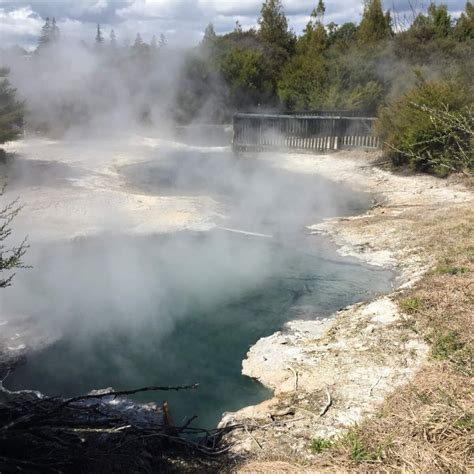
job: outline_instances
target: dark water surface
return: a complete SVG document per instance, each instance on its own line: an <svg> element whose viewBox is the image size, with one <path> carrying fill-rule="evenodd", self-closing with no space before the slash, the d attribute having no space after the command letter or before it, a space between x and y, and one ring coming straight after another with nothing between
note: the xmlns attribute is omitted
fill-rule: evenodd
<svg viewBox="0 0 474 474"><path fill-rule="evenodd" d="M118 390L153 385L201 384L197 390L175 393L146 393L140 400L161 402L165 399L169 401L176 423L182 423L186 417L198 415L197 426L214 427L224 412L262 401L270 395L261 385L241 375L241 362L250 346L261 337L271 335L290 319L323 317L338 309L389 289L392 274L337 255L334 247L321 237L307 235L303 227L329 214L342 215L365 209L371 197L354 193L316 177L289 173L253 162L230 162L225 165L201 155L191 157L184 154L168 160L136 165L121 170L128 185L147 193L189 195L207 192L227 210L226 226L274 236L266 238L237 234L221 230L200 233L184 232L162 236L134 237L114 234L87 238L59 244L36 244L30 254L34 269L20 275L4 300L4 309L27 314L62 333L63 337L53 345L35 354L7 380L9 389L38 389L49 395L75 395L110 386Z"/></svg>

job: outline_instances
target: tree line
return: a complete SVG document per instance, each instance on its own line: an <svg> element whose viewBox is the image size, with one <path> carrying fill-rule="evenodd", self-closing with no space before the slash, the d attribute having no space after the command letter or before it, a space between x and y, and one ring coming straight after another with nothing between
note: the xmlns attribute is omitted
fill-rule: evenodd
<svg viewBox="0 0 474 474"><path fill-rule="evenodd" d="M219 101L223 110L248 110L273 108L298 111L313 109L365 110L373 113L395 93L400 93L414 81L414 69L440 72L440 76L449 71L453 75L462 71L472 61L470 57L474 32L474 15L472 2L468 2L462 15L454 22L446 6L430 4L426 12L419 12L406 30L396 32L393 26L396 22L389 11L383 11L380 0L365 0L361 22L357 25L351 22L340 25L325 22L325 3L320 0L311 13L310 20L299 37L289 28L281 0L266 0L262 6L257 28L244 31L238 22L231 33L216 36L212 24L207 27L201 44L187 62L184 74L200 86L187 91L181 105L192 116L208 98L220 93Z"/></svg>
<svg viewBox="0 0 474 474"><path fill-rule="evenodd" d="M338 24L325 21L326 6L323 0L318 0L302 33L298 36L290 29L281 0L264 0L256 28L243 29L238 21L232 32L217 35L212 24L206 26L200 45L178 53L181 59L178 66L172 59L177 50L168 47L164 34L147 44L138 33L133 43L119 43L113 29L107 41L99 24L93 42L84 46L99 60L97 70L79 101L73 93L56 101L55 123L66 127L79 121L87 122L95 112L86 97L97 91L103 109L112 108L126 90L127 99L135 103L134 112L141 123L154 124L153 104L162 103L162 113L183 124L199 120L217 123L228 122L235 111L296 111L319 110L357 111L379 117L378 134L392 146L387 152L393 162L440 173L453 169L440 161L439 150L447 148L443 156L456 152L461 162L453 167L472 168L472 152L463 151L471 145L473 87L474 5L468 0L461 15L453 20L446 5L433 3L407 20L383 9L381 0L365 0L361 22ZM54 52L62 40L55 18L45 21L34 56L54 58ZM442 120L434 119L444 113L462 114L458 119L471 126L455 135L439 130ZM18 115L12 114L12 107L21 110L21 103L16 102L4 77L0 92L15 123L20 124ZM121 80L121 87L114 93L113 83ZM431 156L431 146L437 149L436 157ZM430 147L418 146L421 142L430 143ZM43 129L51 128L51 124L45 123ZM30 125L36 121L30 116Z"/></svg>

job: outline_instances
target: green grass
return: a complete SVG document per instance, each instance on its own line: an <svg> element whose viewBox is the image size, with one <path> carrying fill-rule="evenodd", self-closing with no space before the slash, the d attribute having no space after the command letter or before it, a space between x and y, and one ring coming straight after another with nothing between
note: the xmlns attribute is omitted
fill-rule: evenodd
<svg viewBox="0 0 474 474"><path fill-rule="evenodd" d="M411 298L406 298L400 301L400 306L403 311L409 314L413 314L417 312L422 308L423 304L422 300L420 298L416 297L409 297Z"/></svg>
<svg viewBox="0 0 474 474"><path fill-rule="evenodd" d="M389 444L389 440L378 446L374 449L368 448L361 438L356 428L351 430L341 439L341 443L347 448L349 449L349 457L357 463L378 461L382 459L385 450Z"/></svg>
<svg viewBox="0 0 474 474"><path fill-rule="evenodd" d="M455 275L467 273L469 269L465 267L460 267L448 265L439 265L436 270L438 273L442 274L446 274Z"/></svg>
<svg viewBox="0 0 474 474"><path fill-rule="evenodd" d="M436 359L445 360L450 358L456 352L460 350L464 347L464 343L462 342L458 333L454 331L450 331L446 333L437 334L434 338L432 342L432 356Z"/></svg>
<svg viewBox="0 0 474 474"><path fill-rule="evenodd" d="M310 445L310 449L312 453L319 454L321 453L332 446L332 442L329 440L322 438L314 438L311 443Z"/></svg>
<svg viewBox="0 0 474 474"><path fill-rule="evenodd" d="M466 413L465 415L460 418L454 423L454 427L460 429L469 431L473 431L474 429L474 416L470 413Z"/></svg>

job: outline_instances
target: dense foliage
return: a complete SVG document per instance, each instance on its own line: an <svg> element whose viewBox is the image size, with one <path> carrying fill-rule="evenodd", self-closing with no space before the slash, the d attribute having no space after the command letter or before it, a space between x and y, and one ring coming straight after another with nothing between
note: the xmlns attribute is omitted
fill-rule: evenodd
<svg viewBox="0 0 474 474"><path fill-rule="evenodd" d="M220 36L214 34L211 41L203 41L197 51L204 63L201 68L208 74L196 94L201 97L211 97L221 105L222 115L234 110L288 110L293 111L331 109L358 111L373 115L380 114L378 129L386 144L387 154L395 165L410 165L416 169L444 175L452 171L472 170L472 113L474 92L472 87L474 34L474 6L467 1L465 10L456 21L451 17L446 5L430 4L426 11L413 12L413 18L407 23L383 10L381 0L366 0L360 25L349 23L341 25L324 23L325 4L319 0L302 35L297 37L289 31L280 0L266 0L263 4L257 30L242 31L239 24L232 33ZM188 88L178 93L178 102L183 105L197 102L190 99L194 91ZM187 109L188 119L194 115L192 107ZM225 82L216 88L216 78Z"/></svg>
<svg viewBox="0 0 474 474"><path fill-rule="evenodd" d="M23 104L16 99L15 90L11 86L8 80L8 69L0 68L0 145L5 142L16 138L21 134L23 123Z"/></svg>
<svg viewBox="0 0 474 474"><path fill-rule="evenodd" d="M417 13L408 28L401 27L399 19L394 20L389 12L383 12L381 0L366 0L360 25L349 23L341 25L324 23L325 4L321 1L317 4L302 35L297 38L289 29L280 0L266 0L262 7L257 29L245 31L237 24L234 32L220 36L215 34L209 39L205 38L189 60L191 64L199 57L205 64L200 69L206 73L196 76L204 81L194 92L188 88L178 93L178 101L184 105L193 93L200 97L210 95L228 111L277 108L291 110L330 108L376 112L379 106L384 105L414 85L416 80L415 71L421 67L430 78L443 78L447 71L458 72L472 64L474 16L472 2L467 2L465 11L456 21L451 18L446 6L431 4L426 12ZM223 87L215 89L215 76L225 83ZM194 75L195 71L190 69L189 74Z"/></svg>
<svg viewBox="0 0 474 474"><path fill-rule="evenodd" d="M420 78L415 87L381 110L378 126L381 134L387 144L387 154L395 165L407 165L418 170L433 172L442 176L455 171L469 171L474 169L474 126L473 88L459 81L449 80L427 81Z"/></svg>

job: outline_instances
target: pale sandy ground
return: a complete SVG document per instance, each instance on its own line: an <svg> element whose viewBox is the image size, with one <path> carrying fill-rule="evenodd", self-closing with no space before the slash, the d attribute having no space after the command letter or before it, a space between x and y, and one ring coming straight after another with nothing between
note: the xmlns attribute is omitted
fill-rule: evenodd
<svg viewBox="0 0 474 474"><path fill-rule="evenodd" d="M274 391L274 398L261 404L224 415L221 425L240 423L245 427L233 433L234 452L262 460L289 460L310 465L312 457L309 448L310 441L316 437L331 438L374 412L386 396L412 378L427 357L427 346L405 325L392 294L344 309L325 321L296 321L288 323L283 330L260 340L250 349L243 363L243 373L256 379ZM413 230L415 225L420 226L437 213L456 207L458 213L473 207L474 195L461 185L424 175L400 176L373 166L376 155L359 151L323 156L299 155L295 154L276 156L262 155L262 159L278 160L282 167L300 172L320 174L332 180L343 182L355 189L372 192L377 201L368 213L351 218L335 219L307 227L312 233L328 233L338 245L342 254L355 256L369 263L398 271L397 286L401 288L412 285L433 265L428 250L423 249ZM241 472L303 472L303 468L289 465L262 462L249 465Z"/></svg>
<svg viewBox="0 0 474 474"><path fill-rule="evenodd" d="M131 137L92 141L50 141L43 139L29 139L8 144L7 151L28 157L29 165L44 162L58 163L70 168L65 172L72 176L77 173L75 178L68 177L57 186L45 185L29 185L18 190L8 188L4 200L12 199L20 194L23 210L16 220L15 229L18 234L26 230L36 240L66 239L108 231L118 230L138 234L179 231L185 229L207 229L222 210L213 199L203 196L196 197L182 196L153 196L133 192L127 188L118 172L120 166L137 163L159 158L157 150L161 151L160 156L165 156L167 148L174 151L181 148L192 151L198 148L132 134ZM222 147L206 148L209 153L220 152Z"/></svg>

